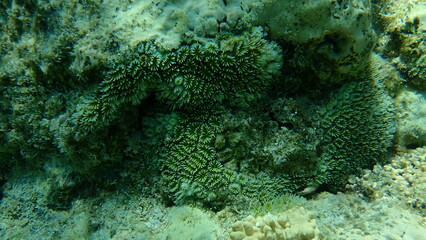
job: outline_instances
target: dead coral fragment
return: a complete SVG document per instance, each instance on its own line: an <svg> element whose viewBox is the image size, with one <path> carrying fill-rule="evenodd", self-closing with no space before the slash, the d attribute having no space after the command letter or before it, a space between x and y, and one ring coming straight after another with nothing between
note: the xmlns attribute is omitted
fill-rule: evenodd
<svg viewBox="0 0 426 240"><path fill-rule="evenodd" d="M239 221L233 224L232 228L230 231L230 240L261 240L265 239L278 240L303 239L310 240L315 240L319 239L319 234L320 232L317 226L316 221L313 216L302 207L296 207L276 215L269 214L263 217L257 217L249 216L243 221Z"/></svg>

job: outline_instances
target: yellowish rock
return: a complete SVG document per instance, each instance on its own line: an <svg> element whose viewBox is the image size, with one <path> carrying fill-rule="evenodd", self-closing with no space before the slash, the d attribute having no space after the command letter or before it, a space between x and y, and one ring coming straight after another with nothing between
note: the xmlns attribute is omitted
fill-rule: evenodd
<svg viewBox="0 0 426 240"><path fill-rule="evenodd" d="M320 232L318 228L314 217L302 207L295 207L277 215L268 214L268 215L261 217L257 217L249 216L243 221L236 222L230 230L230 240L287 240L294 239L315 240L319 239ZM243 229L239 227L244 225Z"/></svg>

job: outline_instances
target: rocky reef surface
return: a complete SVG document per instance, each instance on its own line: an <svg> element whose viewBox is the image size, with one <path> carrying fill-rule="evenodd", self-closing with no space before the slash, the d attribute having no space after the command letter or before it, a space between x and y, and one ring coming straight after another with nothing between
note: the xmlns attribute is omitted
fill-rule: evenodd
<svg viewBox="0 0 426 240"><path fill-rule="evenodd" d="M426 4L422 1L373 0L265 1L208 0L102 1L15 0L0 2L0 234L3 239L312 239L422 239L426 234L425 190L426 184Z"/></svg>

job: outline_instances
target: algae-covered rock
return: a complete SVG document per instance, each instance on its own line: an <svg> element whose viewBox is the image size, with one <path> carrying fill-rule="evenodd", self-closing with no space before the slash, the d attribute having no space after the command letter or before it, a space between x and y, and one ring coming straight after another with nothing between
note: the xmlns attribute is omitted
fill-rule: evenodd
<svg viewBox="0 0 426 240"><path fill-rule="evenodd" d="M383 18L383 36L380 42L377 50L383 54L400 72L406 79L407 85L415 89L422 91L426 90L426 45L424 40L426 36L426 32L425 25L426 21L425 12L426 6L424 2L420 1L416 1L410 4L406 4L394 2L390 2L388 8L383 9L381 16Z"/></svg>
<svg viewBox="0 0 426 240"><path fill-rule="evenodd" d="M304 73L297 72L296 75L302 75L303 81L308 81L303 87L315 86L319 84L329 86L353 80L368 64L368 59L376 41L376 34L372 27L371 2L366 0L348 1L338 1L328 0L300 2L296 0L284 1L269 0L259 2L254 9L255 22L259 24L266 24L269 28L272 39L280 40L284 46L288 46L293 49L288 51L288 63L293 67L288 70L290 75L295 69L304 69ZM310 79L314 74L315 78Z"/></svg>
<svg viewBox="0 0 426 240"><path fill-rule="evenodd" d="M426 145L426 99L424 94L414 91L404 90L397 96L395 100L397 109L397 113L399 120L398 130L396 136L398 145L402 148L413 149L424 146Z"/></svg>

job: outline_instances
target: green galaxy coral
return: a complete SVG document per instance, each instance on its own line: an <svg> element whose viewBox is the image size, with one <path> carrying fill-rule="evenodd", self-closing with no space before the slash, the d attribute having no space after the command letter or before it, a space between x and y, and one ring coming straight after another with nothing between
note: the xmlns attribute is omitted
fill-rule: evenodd
<svg viewBox="0 0 426 240"><path fill-rule="evenodd" d="M233 176L231 171L225 169L219 161L213 144L217 133L220 129L219 118L216 116L210 116L209 113L182 117L180 123L176 128L174 132L166 142L166 150L163 156L162 164L163 168L162 172L163 180L167 192L174 194L174 201L177 203L185 203L196 201L211 202L219 200L223 201L225 197L229 192L228 187Z"/></svg>
<svg viewBox="0 0 426 240"><path fill-rule="evenodd" d="M90 129L94 126L108 125L111 120L118 117L121 106L126 103L137 105L148 96L154 94L156 100L166 103L172 109L183 109L187 110L210 109L219 104L225 104L229 106L247 106L264 95L274 76L278 74L281 66L281 52L276 44L262 39L263 35L260 29L255 28L252 32L242 36L222 36L206 44L194 43L188 46L183 46L172 52L162 50L150 43L144 43L140 45L136 53L123 57L128 60L116 64L101 83L96 94L85 101L81 106L82 115L78 115L78 121L82 127Z"/></svg>
<svg viewBox="0 0 426 240"><path fill-rule="evenodd" d="M386 159L386 152L391 145L396 128L393 103L381 84L372 80L365 80L346 85L333 96L330 102L326 105L322 123L322 127L324 132L321 144L321 171L318 177L318 182L325 184L327 188L336 190L342 187L345 183L349 175L359 173L362 169L371 167L375 165L384 163Z"/></svg>
<svg viewBox="0 0 426 240"><path fill-rule="evenodd" d="M337 190L346 180L347 176L372 165L386 150L392 137L392 109L390 101L380 86L367 80L343 85L355 80L364 67L374 41L374 32L371 28L368 1L360 1L360 6L351 4L341 18L333 18L330 13L341 11L341 2L323 0L318 3L303 3L289 15L281 9L297 2L281 3L277 1L265 8L249 10L254 5L237 1L212 1L213 6L232 7L238 15L220 14L203 19L205 28L180 36L170 45L155 37L147 28L161 25L161 21L129 30L125 26L142 25L139 10L165 11L152 16L175 14L164 19L182 20L175 26L166 24L165 29L184 28L185 12L176 8L189 2L176 0L180 5L166 6L166 1L129 3L114 10L100 9L95 15L106 12L111 15L112 28L87 26L80 30L77 26L54 41L55 51L47 51L35 57L26 49L41 50L36 39L13 49L23 55L11 52L0 59L1 63L16 59L17 65L1 66L5 73L1 77L0 91L5 94L0 107L0 120L5 121L0 128L0 143L5 142L6 147L0 148L0 155L12 154L30 166L48 169L49 164L69 167L65 172L77 179L70 188L61 186L49 198L72 200L74 196L69 193L91 183L96 184L107 178L115 178L124 167L132 168L128 182L145 182L143 188L162 196L176 204L199 203L208 206L236 205L242 202L255 201L263 203L285 193L307 193L321 184ZM276 25L270 25L271 35L266 35L261 27L255 27L242 15L248 11L266 18L258 23L272 23L275 15L268 14L276 10L287 16L279 24L289 28L283 29ZM312 35L310 30L318 22L312 21L297 26L304 13L309 13L310 19L323 19L322 27ZM330 99L330 84L335 88L345 86ZM330 11L326 11L317 16L316 11L327 4ZM131 19L136 25L117 24ZM13 48L16 43L8 42L4 46ZM200 5L206 7L210 1L203 1ZM279 43L269 40L275 36ZM273 33L280 30L285 31L278 35Z"/></svg>
<svg viewBox="0 0 426 240"><path fill-rule="evenodd" d="M265 92L273 76L279 72L280 66L280 50L276 45L260 38L260 33L256 33L255 35L226 37L215 42L207 43L205 47L196 43L188 47L182 47L174 54L168 55L165 59L164 63L166 67L163 76L159 93L159 99L164 100L176 108L193 109L206 109L211 108L215 105L224 103L229 105L246 106L251 102L261 97Z"/></svg>
<svg viewBox="0 0 426 240"><path fill-rule="evenodd" d="M165 132L155 121L145 123L145 136L157 143L157 147L163 152L153 157L161 170L163 190L175 203L196 202L224 202L228 193L232 192L231 177L237 173L221 165L226 161L214 147L223 125L218 123L224 119L225 109L230 107L239 108L253 107L266 93L274 76L278 75L281 65L281 51L275 43L264 40L261 28L254 28L252 32L240 36L222 35L206 43L196 42L190 45L181 47L173 51L166 51L150 43L142 43L134 53L125 53L123 61L115 64L92 95L82 98L74 117L80 129L86 133L83 138L112 124L117 125L117 121L133 113L136 108L143 114L146 100L155 106L154 111L172 111L169 117L165 117L175 123L164 126ZM153 154L151 150L143 148L136 151L145 151L148 155Z"/></svg>
<svg viewBox="0 0 426 240"><path fill-rule="evenodd" d="M269 119L267 114L261 113L259 109L232 112L224 108L215 108L210 110L187 113L176 111L170 114L149 118L142 120L147 124L144 131L149 143L153 139L157 144L146 148L146 155L151 164L157 164L161 167L162 190L165 194L166 198L178 204L189 203L201 203L212 207L222 206L226 204L233 205L240 202L249 201L262 203L284 192L293 192L301 187L306 187L308 182L300 177L306 169L303 158L298 162L294 155L286 156L289 163L283 164L274 162L274 157L265 146L271 142L270 138L277 130L277 124ZM157 149L156 153L152 153L152 149ZM284 141L288 135L283 135Z"/></svg>
<svg viewBox="0 0 426 240"><path fill-rule="evenodd" d="M138 105L150 95L155 95L155 100L166 103L171 109L209 109L219 104L245 106L250 102L260 98L265 92L274 75L279 72L281 55L278 46L263 39L263 35L259 29L254 29L252 33L241 36L223 36L205 44L195 43L189 46L183 46L172 52L162 50L150 43L142 43L135 52L123 57L124 61L116 64L99 86L96 93L82 99L75 117L80 129L90 131L106 126L112 121L120 117L125 104L130 105Z"/></svg>
<svg viewBox="0 0 426 240"><path fill-rule="evenodd" d="M357 174L363 169L386 161L386 153L391 145L395 128L393 103L381 84L367 77L365 80L348 84L321 101L312 103L312 99L307 98L287 99L274 99L272 105L267 104L251 110L230 111L222 108L200 112L196 111L189 114L179 114L173 129L166 135L166 146L161 152L162 179L168 196L172 196L174 203L193 202L200 202L207 204L237 203L251 200L261 205L284 193L310 194L319 186L334 191L341 190L350 175Z"/></svg>

